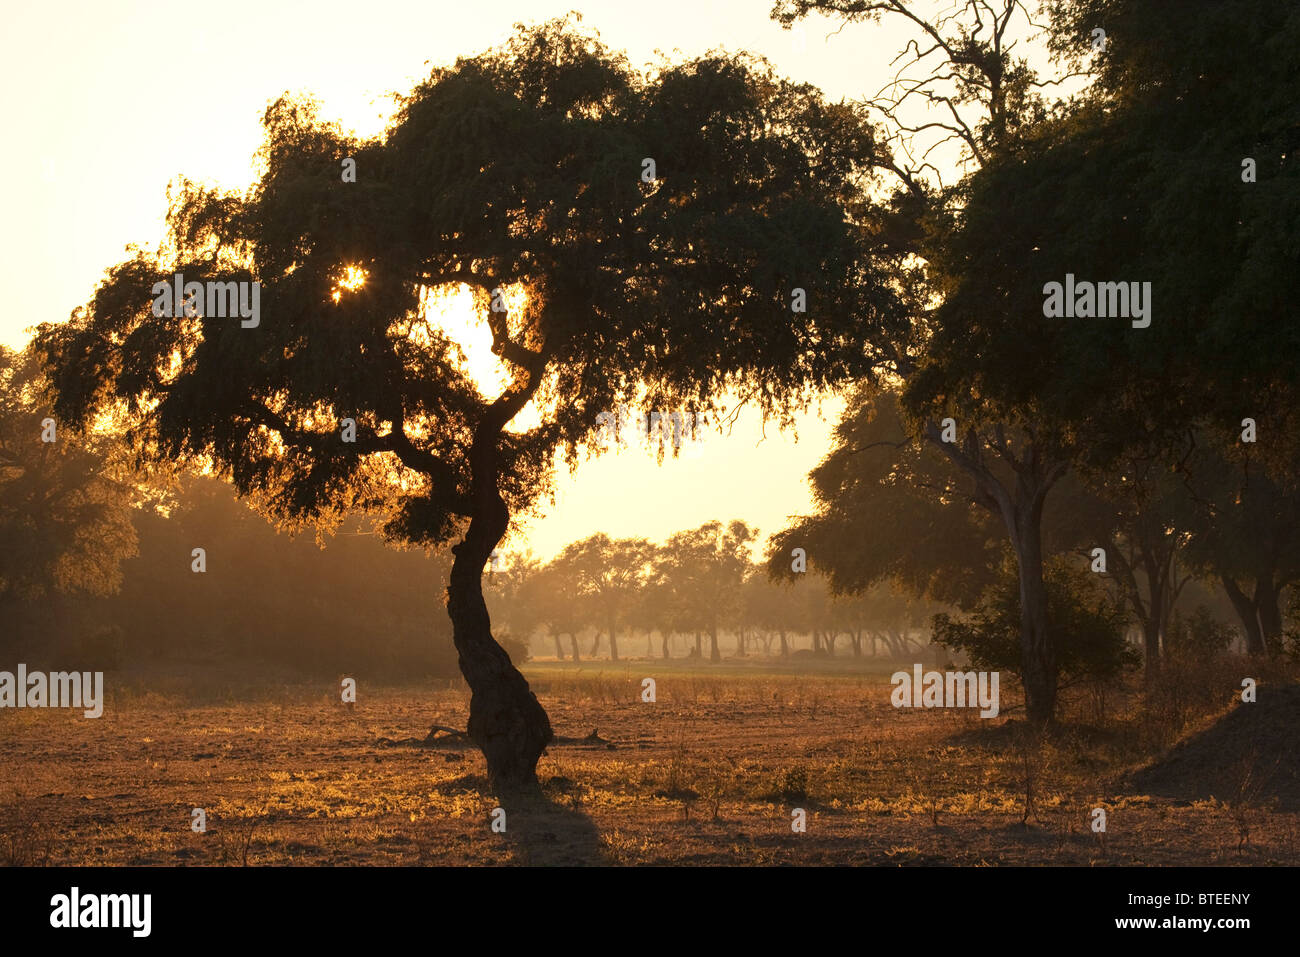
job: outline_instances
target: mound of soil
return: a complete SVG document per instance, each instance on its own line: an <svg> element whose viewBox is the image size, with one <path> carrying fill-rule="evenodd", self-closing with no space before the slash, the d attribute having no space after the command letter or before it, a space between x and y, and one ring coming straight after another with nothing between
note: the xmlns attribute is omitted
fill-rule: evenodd
<svg viewBox="0 0 1300 957"><path fill-rule="evenodd" d="M1300 727L1300 685L1274 688L1259 687L1257 702L1240 704L1207 728L1188 737L1152 763L1126 775L1121 785L1134 792L1191 801L1213 798L1224 802L1266 806L1288 811L1300 810L1300 747L1296 746Z"/></svg>

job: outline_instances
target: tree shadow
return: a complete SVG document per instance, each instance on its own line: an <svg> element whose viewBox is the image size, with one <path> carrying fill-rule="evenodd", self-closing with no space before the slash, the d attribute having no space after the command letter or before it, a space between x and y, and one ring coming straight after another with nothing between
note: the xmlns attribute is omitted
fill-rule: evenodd
<svg viewBox="0 0 1300 957"><path fill-rule="evenodd" d="M517 862L529 866L588 866L610 864L599 832L588 816L570 806L565 806L545 793L538 784L527 787L497 791L497 798L506 815L506 830L504 836L511 845Z"/></svg>

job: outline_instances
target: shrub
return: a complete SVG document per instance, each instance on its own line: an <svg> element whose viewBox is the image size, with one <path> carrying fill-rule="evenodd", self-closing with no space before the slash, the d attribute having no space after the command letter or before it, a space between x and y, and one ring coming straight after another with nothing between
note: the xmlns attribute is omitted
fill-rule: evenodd
<svg viewBox="0 0 1300 957"><path fill-rule="evenodd" d="M506 631L494 636L496 640L507 653L512 663L517 667L531 658L527 644L525 640L515 638Z"/></svg>
<svg viewBox="0 0 1300 957"><path fill-rule="evenodd" d="M1217 656L1226 650L1235 636L1234 629L1215 618L1206 605L1198 605L1191 615L1184 618L1175 613L1168 632L1164 637L1165 649L1169 656L1188 660Z"/></svg>
<svg viewBox="0 0 1300 957"><path fill-rule="evenodd" d="M1125 612L1089 574L1060 559L1047 563L1044 576L1048 599L1048 621L1056 637L1060 673L1069 680L1106 680L1140 664L1140 654L1124 640ZM977 669L1021 674L1021 628L1019 586L1014 564L1007 560L1000 569L997 582L985 590L973 614L960 619L941 613L932 618L933 640L951 650L964 653Z"/></svg>

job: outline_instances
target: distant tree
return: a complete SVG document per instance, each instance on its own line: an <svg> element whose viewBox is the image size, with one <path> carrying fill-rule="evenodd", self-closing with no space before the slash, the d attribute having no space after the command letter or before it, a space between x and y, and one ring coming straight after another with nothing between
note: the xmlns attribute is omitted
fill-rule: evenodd
<svg viewBox="0 0 1300 957"><path fill-rule="evenodd" d="M537 617L554 641L558 657L563 657L560 640L565 635L570 637L572 661L580 661L581 657L578 638L587 625L587 613L580 586L572 565L552 559L529 579L526 594L533 604Z"/></svg>
<svg viewBox="0 0 1300 957"><path fill-rule="evenodd" d="M486 574L485 596L494 620L500 620L508 627L513 638L531 649L531 637L543 624L541 599L538 579L542 565L530 552L509 556L502 562L500 555ZM557 657L562 657L558 636L554 636L556 644Z"/></svg>
<svg viewBox="0 0 1300 957"><path fill-rule="evenodd" d="M820 574L810 571L791 594L796 612L801 623L801 630L811 635L813 654L821 656L833 656L835 644L841 629L830 585L827 579Z"/></svg>
<svg viewBox="0 0 1300 957"><path fill-rule="evenodd" d="M552 736L549 720L519 671L492 637L481 573L512 520L550 487L557 450L575 460L604 410L644 400L659 408L687 406L713 420L732 396L784 421L815 391L865 373L873 330L891 314L895 293L860 245L873 132L855 107L825 103L813 88L781 81L767 65L741 55L716 55L642 75L592 37L558 21L520 30L501 48L435 71L409 95L384 136L360 141L319 120L311 105L284 97L266 110L262 176L246 195L219 194L186 182L170 212L168 242L157 256L140 251L111 269L90 303L64 324L43 326L37 340L57 392L55 416L76 426L114 408L145 459L207 464L282 522L328 524L359 508L384 514L390 538L429 547L455 542L447 599L460 665L472 694L467 732L484 754L492 786L535 785L535 765ZM150 291L180 272L188 282L260 282L260 316L256 327L214 316L156 318ZM511 381L496 397L481 393L436 320L441 295L469 289ZM508 426L530 402L540 413L537 427L513 432ZM343 159L356 162L356 183L341 181ZM342 441L347 419L356 424L355 442Z"/></svg>
<svg viewBox="0 0 1300 957"><path fill-rule="evenodd" d="M657 553L657 574L668 586L674 617L684 631L695 633L697 655L701 633L710 635L710 661L717 662L722 659L717 635L725 622L735 620L740 614L745 574L749 564L749 548L758 533L739 520L726 525L714 520L696 529L673 534Z"/></svg>
<svg viewBox="0 0 1300 957"><path fill-rule="evenodd" d="M1118 457L1107 469L1065 477L1054 510L1073 523L1080 567L1091 567L1096 560L1094 549L1102 548L1106 576L1142 631L1146 680L1150 681L1158 674L1163 642L1180 596L1193 577L1186 556L1194 510L1185 480L1174 465L1157 455L1130 454Z"/></svg>
<svg viewBox="0 0 1300 957"><path fill-rule="evenodd" d="M166 517L148 509L138 516L139 554L123 564L123 583L119 594L84 605L88 616L121 626L127 638L126 652L139 659L182 658L192 662L248 663L262 662L314 677L333 677L341 673L399 681L457 674L449 620L437 614L449 564L447 555L387 547L371 523L353 518L328 534L292 536L273 527L215 477L181 476L166 498ZM206 572L193 572L193 548L204 548Z"/></svg>
<svg viewBox="0 0 1300 957"><path fill-rule="evenodd" d="M115 592L122 582L122 563L138 552L132 507L138 497L109 439L91 432L74 433L52 416L36 356L0 346L0 603L39 599L52 593L106 595Z"/></svg>
<svg viewBox="0 0 1300 957"><path fill-rule="evenodd" d="M1188 469L1195 502L1187 551L1188 559L1200 572L1220 581L1243 627L1249 655L1277 655L1282 651L1284 628L1282 613L1284 590L1300 582L1300 463L1285 469L1252 453L1248 444L1225 445L1203 437L1196 457ZM1295 422L1296 416L1277 417Z"/></svg>
<svg viewBox="0 0 1300 957"><path fill-rule="evenodd" d="M1167 639L1169 656L1190 661L1203 661L1225 651L1235 637L1233 630L1221 621L1204 605L1198 605L1189 616L1174 615Z"/></svg>
<svg viewBox="0 0 1300 957"><path fill-rule="evenodd" d="M863 654L866 640L870 639L872 654L877 653L877 642L883 644L894 657L905 657L915 643L910 632L924 628L935 608L944 606L914 596L890 581L883 581L862 592L834 596L832 600L835 615L850 639L855 657Z"/></svg>
<svg viewBox="0 0 1300 957"><path fill-rule="evenodd" d="M661 658L671 659L670 638L676 633L679 622L673 603L673 593L671 585L666 576L666 565L662 560L659 547L652 545L652 551L643 586L634 613L638 621L642 622L647 629L659 632L661 645Z"/></svg>
<svg viewBox="0 0 1300 957"><path fill-rule="evenodd" d="M576 583L578 593L586 602L594 623L608 635L611 660L618 660L617 634L621 626L630 621L650 572L654 549L647 539L611 539L603 533L597 533L581 541L569 544L555 560Z"/></svg>
<svg viewBox="0 0 1300 957"><path fill-rule="evenodd" d="M741 591L740 623L764 642L765 653L770 655L772 639L780 637L779 653L783 656L789 653L787 634L795 628L791 608L791 583L783 581L774 581L767 575L765 566L751 563L746 570Z"/></svg>
<svg viewBox="0 0 1300 957"><path fill-rule="evenodd" d="M743 596L745 614L756 627L775 633L779 639L778 652L781 657L786 657L793 651L793 638L809 629L808 617L805 613L803 591L806 586L806 579L801 577L792 581L768 576L766 565L757 565L746 579Z"/></svg>

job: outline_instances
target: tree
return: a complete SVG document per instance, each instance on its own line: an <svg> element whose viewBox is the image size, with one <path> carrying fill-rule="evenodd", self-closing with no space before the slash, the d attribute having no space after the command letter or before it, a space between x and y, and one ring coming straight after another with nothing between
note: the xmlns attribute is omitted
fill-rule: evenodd
<svg viewBox="0 0 1300 957"><path fill-rule="evenodd" d="M740 625L749 629L763 641L766 654L771 655L771 642L775 636L780 638L779 653L782 657L789 656L789 646L787 635L800 627L794 608L792 586L790 582L776 581L769 577L763 565L751 564L745 573L741 594Z"/></svg>
<svg viewBox="0 0 1300 957"><path fill-rule="evenodd" d="M489 572L487 587L493 597L488 602L493 621L503 621L515 639L529 646L531 637L542 626L544 601L541 592L540 582L541 564L528 550L504 564L498 559ZM553 634L558 658L562 658L558 635Z"/></svg>
<svg viewBox="0 0 1300 957"><path fill-rule="evenodd" d="M802 547L806 563L826 576L836 595L859 594L889 579L916 595L971 607L993 578L1000 559L999 531L992 516L977 507L957 488L951 467L940 453L908 435L895 392L860 389L851 394L845 413L835 428L832 449L809 477L817 510L772 536L766 552L769 574L790 580L796 576L794 550Z"/></svg>
<svg viewBox="0 0 1300 957"><path fill-rule="evenodd" d="M207 463L283 523L328 523L355 508L383 513L391 538L431 548L455 541L446 603L462 671L472 692L468 734L485 755L492 786L535 785L535 765L553 734L546 713L492 635L481 573L512 519L549 487L557 449L574 461L602 412L646 395L655 408L685 405L715 420L731 395L785 421L808 394L859 373L875 318L892 309L893 292L856 249L855 222L873 140L857 109L824 103L811 87L789 84L749 57L718 55L640 75L590 36L553 22L520 30L503 48L438 69L410 94L385 137L359 142L318 120L310 104L283 98L268 109L261 179L247 195L218 194L186 182L169 214L169 247L155 256L141 252L112 268L90 303L64 324L43 327L37 340L57 389L57 416L75 424L113 407L146 458ZM147 293L178 271L189 281L259 282L261 315L255 328L206 315L156 320ZM433 316L440 294L469 289L510 382L497 396L480 392ZM522 431L507 427L532 402L541 424ZM355 159L356 183L341 182L342 160ZM790 308L796 288L807 311Z"/></svg>
<svg viewBox="0 0 1300 957"><path fill-rule="evenodd" d="M1188 550L1195 513L1186 483L1171 463L1154 458L1136 459L1122 459L1111 474L1090 476L1088 484L1100 494L1099 509L1080 508L1075 513L1094 530L1093 543L1104 547L1108 572L1143 632L1144 676L1149 682L1158 674L1166 636L1180 596L1193 578Z"/></svg>
<svg viewBox="0 0 1300 957"><path fill-rule="evenodd" d="M638 620L650 631L659 630L661 643L661 656L665 659L671 658L670 637L675 634L679 623L673 601L674 597L672 585L667 576L667 569L658 547L652 546L652 553L635 612Z"/></svg>
<svg viewBox="0 0 1300 957"><path fill-rule="evenodd" d="M888 581L881 581L864 591L836 596L834 604L836 614L850 638L855 658L863 653L864 636L872 641L872 654L877 654L877 644L882 642L894 657L905 657L910 650L909 632L914 628L924 627L935 608L944 606L923 600Z"/></svg>
<svg viewBox="0 0 1300 957"><path fill-rule="evenodd" d="M122 477L121 463L113 461L114 451L108 439L93 434L71 435L49 419L44 383L35 356L27 351L19 353L0 346L0 601L37 600L53 592L65 594L108 595L117 590L122 580L121 563L137 553L137 537L131 511L138 494Z"/></svg>
<svg viewBox="0 0 1300 957"><path fill-rule="evenodd" d="M1047 579L1052 621L1067 639L1061 642L1061 673L1069 680L1099 681L1111 679L1137 664L1137 655L1124 639L1124 612L1098 583L1076 567L1058 558L1049 564ZM974 613L963 619L940 613L933 618L934 641L966 655L976 668L1021 674L1019 588L1013 568L1005 565L1001 582L990 588Z"/></svg>
<svg viewBox="0 0 1300 957"><path fill-rule="evenodd" d="M749 562L749 548L758 533L740 521L733 521L726 526L715 520L692 530L675 533L659 550L657 576L668 583L673 617L681 630L695 632L696 650L700 653L700 635L707 632L711 640L710 661L721 661L718 637L719 626L740 616L744 578Z"/></svg>
<svg viewBox="0 0 1300 957"><path fill-rule="evenodd" d="M996 7L983 0L965 0L930 20L909 0L780 0L772 13L785 27L814 10L839 15L849 22L876 22L887 16L908 26L915 34L903 51L895 80L867 103L881 120L889 149L880 166L894 174L901 188L880 228L894 241L896 277L915 320L892 341L888 363L902 381L909 436L928 440L968 479L970 499L1002 522L1016 557L1021 591L1021 639L1029 718L1037 724L1052 719L1056 697L1057 653L1047 617L1047 595L1043 580L1042 517L1047 496L1070 466L1058 434L1033 409L1007 404L991 406L961 376L956 353L961 311L950 304L952 289L966 273L964 261L945 256L954 225L970 200L965 182L949 187L928 157L951 141L958 148L957 165L975 176L1013 153L1049 112L1039 91L1065 77L1041 81L1025 59L1012 56L1017 31L1033 23L1025 3L1010 0ZM991 359L1003 376L1021 356L998 351L965 355ZM933 109L938 115L914 121L907 115L916 104Z"/></svg>
<svg viewBox="0 0 1300 957"><path fill-rule="evenodd" d="M1176 441L1198 416L1259 401L1284 371L1275 358L1294 349L1296 335L1279 320L1297 285L1285 251L1291 247L1297 207L1295 164L1285 161L1295 142L1298 110L1279 90L1295 87L1297 18L1289 8L1253 1L1250 15L1213 4L1138 3L1122 0L1054 3L1052 49L1081 61L1099 21L1109 30L1094 92L1068 103L1046 104L1034 91L1042 86L1024 62L1010 59L1011 24L1027 7L968 0L931 22L902 0L802 2L780 3L777 17L788 22L815 8L840 13L850 20L900 16L919 30L922 44L908 47L901 79L874 102L907 160L915 137L927 131L962 143L970 174L955 189L931 188L922 162L892 164L907 193L896 207L919 206L918 229L898 229L927 265L919 284L939 305L918 310L920 331L898 350L906 410L920 431L973 480L975 500L1002 518L1018 561L1023 666L1030 719L1046 722L1054 711L1058 654L1047 611L1042 523L1049 494L1071 468L1100 469L1137 450L1177 461ZM1043 322L1045 282L1071 275L1101 279L1148 276L1166 322L1134 330L1096 321ZM1243 149L1263 153L1269 188L1247 192L1234 186ZM924 101L950 115L913 127L899 113L908 101ZM952 418L956 434L944 443L939 417ZM1265 66L1255 69L1261 41L1271 49ZM1263 335L1239 349L1242 338L1258 327ZM1164 386L1154 397L1146 386L1155 376ZM1247 327L1237 321L1243 309L1253 317Z"/></svg>
<svg viewBox="0 0 1300 957"><path fill-rule="evenodd" d="M941 247L939 273L950 277L931 344L933 382L912 390L918 407L933 409L954 394L973 397L996 416L1029 415L1053 455L1092 475L1105 472L1147 486L1142 470L1167 485L1169 472L1194 469L1195 431L1205 424L1220 435L1248 409L1269 414L1274 458L1285 458L1280 419L1296 386L1295 364L1277 359L1295 348L1296 334L1281 321L1298 285L1282 251L1295 242L1294 219L1278 221L1276 208L1300 208L1300 180L1285 155L1293 148L1300 112L1274 89L1300 75L1295 43L1276 44L1271 32L1300 39L1300 18L1272 4L1251 3L1227 16L1222 5L1109 2L1055 4L1057 49L1088 49L1090 28L1103 21L1112 39L1098 56L1097 85L1075 108L1027 133L1022 147L987 164L967 182L960 218ZM1144 618L1149 674L1158 664L1159 642L1177 586L1169 577L1172 559L1187 530L1132 497L1124 504L1130 541L1139 536L1149 593ZM1141 280L1148 291L1146 324L1087 319L1038 321L1048 280L1067 277ZM1269 182L1243 183L1241 155L1257 152ZM1266 38L1275 55L1258 65L1257 41ZM1213 35L1215 50L1192 49ZM1151 302L1159 302L1159 321L1151 321ZM1228 82L1210 78L1220 68Z"/></svg>
<svg viewBox="0 0 1300 957"><path fill-rule="evenodd" d="M557 658L564 658L560 640L565 634L570 637L572 661L581 661L578 635L585 628L587 610L583 605L579 584L570 565L553 559L530 578L522 599L531 604L539 621L544 625L555 643Z"/></svg>
<svg viewBox="0 0 1300 957"><path fill-rule="evenodd" d="M1188 559L1200 572L1220 581L1241 622L1248 654L1280 654L1283 643L1282 594L1288 587L1300 582L1300 491L1294 464L1290 475L1280 474L1247 450L1251 446L1226 447L1203 438L1195 461L1187 469L1195 505L1189 527Z"/></svg>
<svg viewBox="0 0 1300 957"><path fill-rule="evenodd" d="M578 595L587 601L594 621L608 633L611 660L618 661L617 633L621 625L628 621L645 585L654 552L653 546L645 539L611 539L603 533L597 533L582 541L569 544L554 561L565 566L575 582Z"/></svg>
<svg viewBox="0 0 1300 957"><path fill-rule="evenodd" d="M1233 630L1217 619L1206 605L1198 605L1189 617L1175 615L1168 636L1168 648L1170 656L1192 661L1202 661L1223 653L1235 638Z"/></svg>
<svg viewBox="0 0 1300 957"><path fill-rule="evenodd" d="M449 556L388 547L362 518L352 518L326 536L289 535L277 530L235 495L232 487L213 477L183 475L168 489L164 515L145 508L135 517L140 553L123 564L123 587L110 598L76 602L71 609L91 621L121 628L126 654L155 663L171 660L218 665L214 680L229 667L285 669L317 679L349 674L361 681L449 677L457 674L450 622L440 612L437 584L445 586ZM194 572L192 548L204 548L205 573Z"/></svg>

